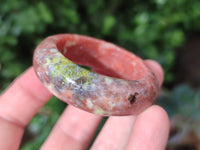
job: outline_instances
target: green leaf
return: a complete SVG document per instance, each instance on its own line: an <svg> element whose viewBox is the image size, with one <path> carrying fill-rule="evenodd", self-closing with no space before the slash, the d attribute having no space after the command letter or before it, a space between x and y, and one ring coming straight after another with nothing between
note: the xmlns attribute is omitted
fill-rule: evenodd
<svg viewBox="0 0 200 150"><path fill-rule="evenodd" d="M116 20L114 16L110 15L106 15L103 20L102 31L103 34L105 35L109 33L110 31L111 33L111 31L114 26L116 22Z"/></svg>

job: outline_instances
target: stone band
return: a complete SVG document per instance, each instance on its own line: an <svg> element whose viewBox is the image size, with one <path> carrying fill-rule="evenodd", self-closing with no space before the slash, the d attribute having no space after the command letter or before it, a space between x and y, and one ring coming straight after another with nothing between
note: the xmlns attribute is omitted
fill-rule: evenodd
<svg viewBox="0 0 200 150"><path fill-rule="evenodd" d="M90 37L73 34L60 34L58 35L50 36L43 40L37 47L34 53L33 63L36 74L44 85L46 87L57 97L67 103L92 113L100 115L129 115L138 114L146 108L151 105L157 94L159 89L158 81L153 73L145 64L143 60L122 48L108 42ZM78 65L83 65L91 67L94 72L93 72Z"/></svg>

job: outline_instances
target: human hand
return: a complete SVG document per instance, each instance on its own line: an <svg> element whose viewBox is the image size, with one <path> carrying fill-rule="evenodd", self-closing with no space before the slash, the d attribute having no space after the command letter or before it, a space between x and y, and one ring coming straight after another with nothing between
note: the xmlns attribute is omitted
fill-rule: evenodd
<svg viewBox="0 0 200 150"><path fill-rule="evenodd" d="M169 130L169 120L165 111L159 106L153 105L137 116L113 117L109 117L103 128L90 149L95 150L160 150L164 149L167 141ZM18 149L23 135L24 129L31 119L38 111L52 96L52 95L41 83L35 74L32 67L31 67L13 82L10 86L0 97L0 150L13 150ZM72 106L68 106L63 113L51 132L49 136L42 146L41 150L59 150L63 149L76 150L82 150L87 149L91 142L102 117L83 111ZM146 63L155 73L159 81L160 85L162 84L163 74L161 67L156 62L148 60Z"/></svg>

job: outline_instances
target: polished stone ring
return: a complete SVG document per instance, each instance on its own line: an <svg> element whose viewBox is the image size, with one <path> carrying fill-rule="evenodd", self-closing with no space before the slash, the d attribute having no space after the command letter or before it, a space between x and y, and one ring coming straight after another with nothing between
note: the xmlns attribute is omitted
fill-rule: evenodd
<svg viewBox="0 0 200 150"><path fill-rule="evenodd" d="M142 59L122 48L111 43L101 40L86 36L74 34L61 34L48 37L41 42L37 47L34 53L33 63L35 71L37 75L46 88L62 101L84 110L95 114L108 116L113 115L119 116L126 115L133 115L139 113L151 105L157 94L159 89L159 87L157 79L153 72L146 66ZM93 69L90 70L83 66L91 67Z"/></svg>

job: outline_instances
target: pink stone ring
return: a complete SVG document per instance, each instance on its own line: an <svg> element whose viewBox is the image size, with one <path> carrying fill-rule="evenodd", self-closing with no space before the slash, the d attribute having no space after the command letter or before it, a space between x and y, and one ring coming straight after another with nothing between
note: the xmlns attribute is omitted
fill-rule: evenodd
<svg viewBox="0 0 200 150"><path fill-rule="evenodd" d="M122 48L111 43L101 40L86 36L71 34L61 34L57 35L51 36L43 40L37 47L34 53L33 63L36 74L47 89L52 92L55 96L67 103L84 110L95 114L108 116L113 115L121 116L124 115L133 115L139 113L151 105L157 94L159 89L159 87L157 79L153 73L145 64L142 59ZM81 65L91 67L92 71L80 66Z"/></svg>

